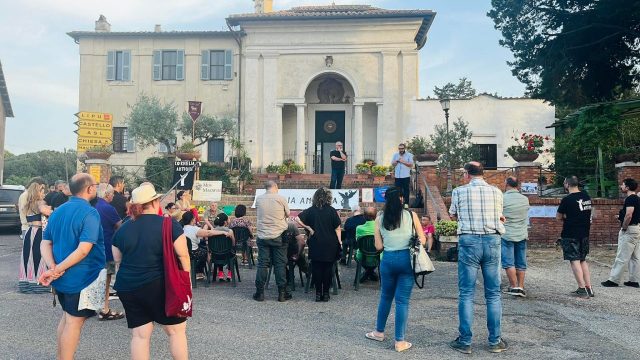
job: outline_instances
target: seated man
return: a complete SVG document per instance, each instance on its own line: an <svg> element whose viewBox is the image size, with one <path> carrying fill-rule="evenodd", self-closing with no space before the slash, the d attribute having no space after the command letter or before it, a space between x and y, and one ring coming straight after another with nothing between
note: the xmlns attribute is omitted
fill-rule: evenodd
<svg viewBox="0 0 640 360"><path fill-rule="evenodd" d="M347 257L349 253L349 248L356 246L356 238L355 233L358 226L365 224L366 221L364 217L361 213L359 206L353 211L353 215L346 220L344 224L342 247L342 257L340 261L341 264L346 264Z"/></svg>
<svg viewBox="0 0 640 360"><path fill-rule="evenodd" d="M362 225L357 226L355 235L356 241L360 238L364 236L375 235L375 229L376 209L373 207L367 207L364 211L364 219L367 221ZM368 267L363 264L365 271L359 282L363 283L369 279L374 281L378 281L378 276L375 272L375 267ZM362 255L358 249L356 253L356 259L358 262L362 262Z"/></svg>

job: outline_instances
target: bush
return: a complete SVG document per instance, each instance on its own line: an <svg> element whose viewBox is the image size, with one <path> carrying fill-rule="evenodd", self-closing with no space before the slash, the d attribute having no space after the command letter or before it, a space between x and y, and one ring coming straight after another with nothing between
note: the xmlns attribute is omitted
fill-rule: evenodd
<svg viewBox="0 0 640 360"><path fill-rule="evenodd" d="M367 163L359 163L361 164L356 164L356 173L359 174L369 174L371 171L371 165L370 165Z"/></svg>
<svg viewBox="0 0 640 360"><path fill-rule="evenodd" d="M450 221L442 220L438 222L437 222L435 226L435 234L438 236L456 236L457 234L457 221Z"/></svg>
<svg viewBox="0 0 640 360"><path fill-rule="evenodd" d="M294 164L289 165L289 170L292 174L293 173L299 174L304 172L304 167L301 165L293 163Z"/></svg>
<svg viewBox="0 0 640 360"><path fill-rule="evenodd" d="M380 176L386 176L387 172L388 174L389 168L386 166L380 165L376 165L371 168L371 172L373 176L379 177Z"/></svg>
<svg viewBox="0 0 640 360"><path fill-rule="evenodd" d="M200 168L200 179L203 180L218 181L222 181L223 191L231 189L232 185L230 179L228 170L224 166L212 163L202 163L202 165Z"/></svg>
<svg viewBox="0 0 640 360"><path fill-rule="evenodd" d="M277 169L278 174L283 175L289 174L289 167L283 164L283 165L278 166L278 171Z"/></svg>
<svg viewBox="0 0 640 360"><path fill-rule="evenodd" d="M188 153L192 153L197 151L196 146L191 142L186 142L184 143L178 147L177 152Z"/></svg>
<svg viewBox="0 0 640 360"><path fill-rule="evenodd" d="M424 154L430 151L433 151L432 146L429 140L422 136L417 135L410 139L411 140L406 141L406 145L407 151L414 155Z"/></svg>
<svg viewBox="0 0 640 360"><path fill-rule="evenodd" d="M279 166L272 163L268 165L265 170L266 170L267 173L272 174L278 173Z"/></svg>

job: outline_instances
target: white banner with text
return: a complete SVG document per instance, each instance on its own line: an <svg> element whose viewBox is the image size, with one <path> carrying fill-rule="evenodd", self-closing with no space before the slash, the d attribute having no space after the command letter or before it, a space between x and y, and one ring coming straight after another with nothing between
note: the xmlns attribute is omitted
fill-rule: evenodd
<svg viewBox="0 0 640 360"><path fill-rule="evenodd" d="M317 189L279 189L279 194L287 199L288 203L290 209L305 209L312 206L312 198ZM332 205L335 209L339 209L354 210L359 204L359 189L332 189L333 200ZM257 197L265 193L266 189L256 189L256 193L255 197ZM252 207L255 208L255 198Z"/></svg>
<svg viewBox="0 0 640 360"><path fill-rule="evenodd" d="M209 181L195 180L193 187L193 200L198 201L221 201L222 185L222 181Z"/></svg>

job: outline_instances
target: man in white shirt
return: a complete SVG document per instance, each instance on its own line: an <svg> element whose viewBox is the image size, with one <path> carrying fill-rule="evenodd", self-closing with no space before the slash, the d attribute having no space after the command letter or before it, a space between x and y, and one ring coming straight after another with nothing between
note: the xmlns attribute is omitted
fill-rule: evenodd
<svg viewBox="0 0 640 360"><path fill-rule="evenodd" d="M398 152L393 155L391 166L394 168L395 185L403 190L403 197L405 205L409 203L410 189L410 182L411 170L414 166L413 155L406 151L406 147L404 143L398 145Z"/></svg>

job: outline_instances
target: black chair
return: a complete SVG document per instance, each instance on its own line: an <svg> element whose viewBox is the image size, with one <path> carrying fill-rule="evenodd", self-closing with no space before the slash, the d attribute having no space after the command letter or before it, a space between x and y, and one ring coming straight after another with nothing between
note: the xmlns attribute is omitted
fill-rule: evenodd
<svg viewBox="0 0 640 360"><path fill-rule="evenodd" d="M192 248L192 242L190 238L186 236L188 250L189 252L191 268L191 278L192 286L193 288L197 288L196 272L196 268L197 264L194 258L194 254ZM209 271L205 262L204 271L206 275Z"/></svg>
<svg viewBox="0 0 640 360"><path fill-rule="evenodd" d="M236 287L236 276L239 282L241 282L239 271L239 267L236 254L233 245L232 239L223 235L219 235L208 238L208 246L210 254L209 267L209 271L207 274L207 282L211 284L211 276L214 272L216 265L227 265L232 274L232 282L234 287Z"/></svg>
<svg viewBox="0 0 640 360"><path fill-rule="evenodd" d="M334 275L332 278L332 283L333 295L338 295L338 289L342 289L340 277L338 268L337 261L333 265L333 269ZM312 269L313 263L311 260L309 263L309 267L306 278L307 278L307 282L305 286L305 293L308 293L311 286L315 286L314 280L312 276Z"/></svg>
<svg viewBox="0 0 640 360"><path fill-rule="evenodd" d="M289 259L286 265L286 270L287 284L292 292L296 290L295 281L295 268L298 267L299 276L301 287L305 286L303 274L302 269L298 265L297 261ZM273 270L273 265L269 268L267 280L265 286L268 290L271 277Z"/></svg>
<svg viewBox="0 0 640 360"><path fill-rule="evenodd" d="M359 290L360 278L362 272L362 268L366 266L370 268L373 267L379 269L380 263L380 253L375 247L375 239L373 235L369 235L360 237L357 241L357 247L361 255L359 262L356 257L357 266L355 278L354 283L355 290L358 291Z"/></svg>
<svg viewBox="0 0 640 360"><path fill-rule="evenodd" d="M237 247L240 247L241 253L245 255L247 259L250 270L255 266L255 262L253 253L253 249L249 243L251 236L251 232L248 228L244 227L234 227L230 229L233 231L236 242Z"/></svg>

